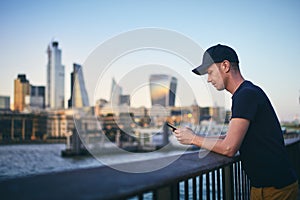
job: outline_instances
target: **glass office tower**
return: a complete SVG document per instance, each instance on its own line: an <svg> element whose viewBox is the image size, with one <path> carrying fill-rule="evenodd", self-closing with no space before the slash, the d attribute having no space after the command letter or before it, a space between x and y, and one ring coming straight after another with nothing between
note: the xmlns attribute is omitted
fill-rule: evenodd
<svg viewBox="0 0 300 200"><path fill-rule="evenodd" d="M71 74L71 96L68 102L68 106L69 108L74 107L78 108L82 107L86 107L89 106L89 100L87 91L85 85L83 73L81 65L74 63L73 66L73 71Z"/></svg>
<svg viewBox="0 0 300 200"><path fill-rule="evenodd" d="M58 42L57 41L53 41L48 45L47 52L48 57L47 70L47 78L46 99L46 107L49 108L64 108L65 90L65 85L64 81L65 75L65 68L61 63L61 51L58 46Z"/></svg>
<svg viewBox="0 0 300 200"><path fill-rule="evenodd" d="M177 84L177 79L174 77L168 75L162 74L154 74L150 76L150 90L151 100L152 106L157 105L159 105L165 107L169 106L173 106L175 105L175 101Z"/></svg>

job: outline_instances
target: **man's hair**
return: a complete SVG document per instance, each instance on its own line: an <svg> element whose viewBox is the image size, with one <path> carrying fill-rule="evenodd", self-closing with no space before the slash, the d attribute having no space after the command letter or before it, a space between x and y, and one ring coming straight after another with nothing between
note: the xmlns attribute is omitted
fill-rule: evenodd
<svg viewBox="0 0 300 200"><path fill-rule="evenodd" d="M230 62L230 64L233 70L236 71L240 71L239 64L235 62Z"/></svg>

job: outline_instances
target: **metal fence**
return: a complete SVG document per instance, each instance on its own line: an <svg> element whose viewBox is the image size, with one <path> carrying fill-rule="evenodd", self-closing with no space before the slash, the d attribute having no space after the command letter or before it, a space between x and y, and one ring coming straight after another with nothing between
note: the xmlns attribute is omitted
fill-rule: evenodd
<svg viewBox="0 0 300 200"><path fill-rule="evenodd" d="M218 166L205 172L201 171L196 175L160 188L155 189L150 192L142 193L130 199L187 199L200 200L204 199L208 200L213 199L211 200L231 199L242 200L250 198L250 182L245 173L242 169L241 164L237 156L236 160L229 164Z"/></svg>
<svg viewBox="0 0 300 200"><path fill-rule="evenodd" d="M147 199L161 199L165 200L169 199L173 200L180 199L233 199L240 200L249 199L250 195L250 183L241 166L241 163L238 155L232 158L225 157L211 152L204 157L200 158L198 152L185 154L166 167L152 172L144 173L128 173L119 171L106 166L94 168L84 169L19 178L0 182L0 198L3 199ZM300 178L300 137L285 140L290 158ZM123 164L129 167L144 167L155 166L165 158L159 158L151 160L141 161Z"/></svg>

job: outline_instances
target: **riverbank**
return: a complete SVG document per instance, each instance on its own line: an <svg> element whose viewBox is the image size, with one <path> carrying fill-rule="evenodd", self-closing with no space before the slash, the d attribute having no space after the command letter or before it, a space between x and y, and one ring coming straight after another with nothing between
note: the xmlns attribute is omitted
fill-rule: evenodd
<svg viewBox="0 0 300 200"><path fill-rule="evenodd" d="M32 140L16 141L0 141L0 145L19 145L36 144L66 144L66 139L64 138L58 138L60 139L55 139L39 140Z"/></svg>

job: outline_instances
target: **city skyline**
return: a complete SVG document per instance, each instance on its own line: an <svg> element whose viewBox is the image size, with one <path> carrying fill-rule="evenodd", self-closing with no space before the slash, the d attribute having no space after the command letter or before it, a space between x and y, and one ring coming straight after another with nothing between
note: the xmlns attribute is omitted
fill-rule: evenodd
<svg viewBox="0 0 300 200"><path fill-rule="evenodd" d="M262 87L270 98L281 121L292 120L300 113L299 96L300 85L298 80L300 69L295 62L295 58L299 55L300 51L296 44L300 42L299 1L262 1L240 2L230 1L214 3L200 1L182 2L124 2L115 1L105 2L95 2L97 1L71 3L54 1L48 2L13 1L1 2L1 24L3 28L1 33L0 62L1 69L0 96L10 96L11 104L13 100L13 81L18 74L26 74L31 83L35 85L46 85L46 66L47 62L46 45L52 40L58 40L62 49L62 62L66 67L65 74L71 74L72 63L83 63L90 53L100 44L118 34L134 29L146 27L157 27L176 31L185 35L198 43L204 50L213 45L219 43L230 45L237 51L241 62L241 69L245 78ZM65 77L65 102L70 95L69 81ZM192 87L197 91L197 77L191 77ZM180 67L174 65L174 69L180 74L192 72L183 71ZM200 94L196 93L196 99L199 105L203 98ZM123 77L116 72L112 75L119 80ZM199 62L203 56L199 55Z"/></svg>

